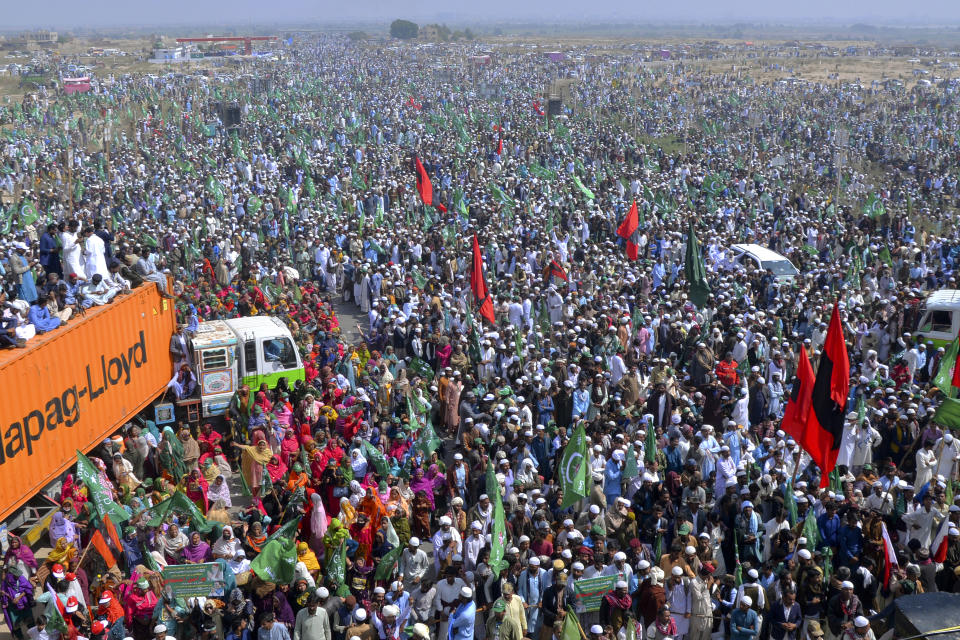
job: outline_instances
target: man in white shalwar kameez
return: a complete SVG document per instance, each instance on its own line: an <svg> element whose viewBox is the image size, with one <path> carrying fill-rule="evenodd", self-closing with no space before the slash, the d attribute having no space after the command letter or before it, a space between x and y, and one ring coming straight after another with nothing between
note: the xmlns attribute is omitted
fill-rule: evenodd
<svg viewBox="0 0 960 640"><path fill-rule="evenodd" d="M923 549L928 549L931 543L933 532L943 518L943 514L933 507L933 499L932 492L928 492L924 497L922 506L911 513L903 514L902 519L907 526L907 540L917 539Z"/></svg>
<svg viewBox="0 0 960 640"><path fill-rule="evenodd" d="M98 274L105 279L110 275L105 258L105 245L102 239L92 231L93 230L89 228L84 230L84 246L85 270L88 278L91 278L94 274Z"/></svg>
<svg viewBox="0 0 960 640"><path fill-rule="evenodd" d="M79 234L80 227L78 221L71 221L68 225L66 230L60 234L62 249L62 255L65 263L64 274L68 275L75 272L79 280L86 280L87 276L83 263L83 257L84 251L83 247L80 243Z"/></svg>
<svg viewBox="0 0 960 640"><path fill-rule="evenodd" d="M950 481L956 474L960 465L960 439L956 438L950 433L946 433L934 446L934 451L938 459L935 473Z"/></svg>
<svg viewBox="0 0 960 640"><path fill-rule="evenodd" d="M923 443L923 447L916 453L916 472L914 486L917 492L922 490L923 486L929 482L933 476L938 460L936 454L933 449L934 445L933 441L929 440Z"/></svg>

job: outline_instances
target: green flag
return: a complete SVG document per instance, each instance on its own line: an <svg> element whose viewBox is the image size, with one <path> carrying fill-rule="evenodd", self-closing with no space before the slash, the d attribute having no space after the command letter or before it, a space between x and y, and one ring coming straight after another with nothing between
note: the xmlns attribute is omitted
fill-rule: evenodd
<svg viewBox="0 0 960 640"><path fill-rule="evenodd" d="M491 535L491 549L488 563L493 572L494 576L498 576L508 565L507 561L503 559L505 551L506 534L505 523L505 516L499 484L496 479L492 463L488 462L486 480L486 492L493 502L493 513L494 517Z"/></svg>
<svg viewBox="0 0 960 640"><path fill-rule="evenodd" d="M595 198L593 192L584 185L576 174L573 174L572 178L575 184L587 199L592 200Z"/></svg>
<svg viewBox="0 0 960 640"><path fill-rule="evenodd" d="M742 567L739 554L739 535L736 530L734 531L735 537L734 547L735 555L735 586L738 587L743 584L743 576Z"/></svg>
<svg viewBox="0 0 960 640"><path fill-rule="evenodd" d="M584 427L581 422L575 427L572 437L565 447L561 461L559 471L562 484L563 498L561 509L568 507L587 496L587 458L586 439Z"/></svg>
<svg viewBox="0 0 960 640"><path fill-rule="evenodd" d="M802 536L806 538L808 547L812 549L817 547L819 540L819 532L817 523L812 508L807 513L802 531Z"/></svg>
<svg viewBox="0 0 960 640"><path fill-rule="evenodd" d="M68 628L59 607L64 604L52 587L48 584L45 591L36 597L36 601L44 605L44 613L47 619L47 626L58 631L63 635L68 635Z"/></svg>
<svg viewBox="0 0 960 640"><path fill-rule="evenodd" d="M428 458L439 447L441 443L435 432L432 422L428 419L426 425L424 425L414 446L414 449L422 452L424 456Z"/></svg>
<svg viewBox="0 0 960 640"><path fill-rule="evenodd" d="M703 308L710 294L710 289L707 283L703 258L700 252L699 245L692 222L688 230L684 269L685 277L689 285L689 298L698 308Z"/></svg>
<svg viewBox="0 0 960 640"><path fill-rule="evenodd" d="M584 640L580 630L580 624L578 619L572 608L568 607L563 622L560 638L560 640Z"/></svg>
<svg viewBox="0 0 960 640"><path fill-rule="evenodd" d="M403 550L398 536L389 518L385 518L387 527L386 531L385 540L392 545L392 549L382 556L374 575L375 580L386 580L391 576L399 560Z"/></svg>
<svg viewBox="0 0 960 640"><path fill-rule="evenodd" d="M646 430L646 436L644 448L645 460L647 463L651 463L655 461L657 448L656 441L656 434L653 424L648 424Z"/></svg>
<svg viewBox="0 0 960 640"><path fill-rule="evenodd" d="M625 465L622 475L624 479L630 479L639 475L636 453L635 452L634 446L631 442L627 449L625 457L626 458Z"/></svg>
<svg viewBox="0 0 960 640"><path fill-rule="evenodd" d="M250 568L259 578L266 582L272 582L279 585L291 583L295 574L294 570L297 561L296 544L293 539L283 538L276 538L266 542L261 551L251 563Z"/></svg>
<svg viewBox="0 0 960 640"><path fill-rule="evenodd" d="M389 474L389 469L384 454L367 441L362 441L365 456L373 464L376 469L377 473L381 476L381 480L386 480Z"/></svg>
<svg viewBox="0 0 960 640"><path fill-rule="evenodd" d="M420 273L418 269L413 269L411 272L411 276L413 280L415 286L422 291L425 287L427 283L426 278Z"/></svg>
<svg viewBox="0 0 960 640"><path fill-rule="evenodd" d="M89 499L93 504L98 517L102 521L106 514L114 523L126 522L130 517L122 507L113 501L109 493L101 484L99 472L90 460L78 450L77 455L77 471L80 481L87 487Z"/></svg>
<svg viewBox="0 0 960 640"><path fill-rule="evenodd" d="M955 394L955 389L952 384L953 372L957 359L958 351L960 351L960 337L952 342L942 358L940 366L933 380L934 385L944 393L951 397Z"/></svg>
<svg viewBox="0 0 960 640"><path fill-rule="evenodd" d="M37 210L35 205L30 201L26 201L21 205L20 212L20 222L22 226L32 225L39 217L39 213Z"/></svg>
<svg viewBox="0 0 960 640"><path fill-rule="evenodd" d="M148 522L149 526L156 527L161 525L167 518L172 511L189 517L191 528L204 533L210 531L212 528L198 508L187 496L178 490L168 499L154 506L151 511L154 517Z"/></svg>
<svg viewBox="0 0 960 640"><path fill-rule="evenodd" d="M251 196L247 201L247 205L248 211L251 215L255 215L262 207L262 201L259 197L255 196Z"/></svg>
<svg viewBox="0 0 960 640"><path fill-rule="evenodd" d="M717 195L725 189L723 177L717 174L713 174L706 177L703 182L703 190L712 195Z"/></svg>
<svg viewBox="0 0 960 640"><path fill-rule="evenodd" d="M884 246L878 253L879 259L889 267L893 267L893 261L888 247Z"/></svg>
<svg viewBox="0 0 960 640"><path fill-rule="evenodd" d="M295 540L296 538L300 521L298 518L293 518L281 526L272 534L268 536L267 541L284 538L285 539Z"/></svg>
<svg viewBox="0 0 960 640"><path fill-rule="evenodd" d="M934 415L933 420L936 423L951 428L960 428L960 400L954 399L949 397L944 399Z"/></svg>
<svg viewBox="0 0 960 640"><path fill-rule="evenodd" d="M788 513L789 520L791 527L797 523L797 506L792 485L792 480L787 482L785 490L784 500Z"/></svg>
<svg viewBox="0 0 960 640"><path fill-rule="evenodd" d="M336 595L344 597L350 593L348 588L345 584L346 574L346 542L344 541L336 551L331 556L327 561L326 568L327 577L337 586Z"/></svg>

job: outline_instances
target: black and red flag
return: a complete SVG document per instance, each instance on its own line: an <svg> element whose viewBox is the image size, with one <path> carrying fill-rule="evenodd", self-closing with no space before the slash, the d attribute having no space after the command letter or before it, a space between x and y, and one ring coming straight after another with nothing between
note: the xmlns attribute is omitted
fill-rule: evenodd
<svg viewBox="0 0 960 640"><path fill-rule="evenodd" d="M479 314L484 318L488 320L491 324L495 324L495 315L491 297L486 286L483 274L483 258L476 234L474 234L473 241L473 260L471 278L471 289L478 304Z"/></svg>
<svg viewBox="0 0 960 640"><path fill-rule="evenodd" d="M637 260L639 247L632 241L632 237L639 225L639 217L636 202L634 201L627 215L617 230L617 235L626 240L627 246L627 255L632 260Z"/></svg>
<svg viewBox="0 0 960 640"><path fill-rule="evenodd" d="M544 271L544 281L545 283L549 282L552 277L557 277L565 281L568 281L568 277L566 272L560 264L553 258Z"/></svg>
<svg viewBox="0 0 960 640"><path fill-rule="evenodd" d="M426 171L418 157L414 157L417 175L416 178L416 187L419 194L424 205L428 206L432 206L432 185Z"/></svg>
<svg viewBox="0 0 960 640"><path fill-rule="evenodd" d="M792 436L811 457L821 470L821 488L828 486L830 473L835 468L843 431L845 410L849 388L850 365L837 305L835 304L815 378L805 351L802 351L793 390L784 414L782 424L785 431Z"/></svg>

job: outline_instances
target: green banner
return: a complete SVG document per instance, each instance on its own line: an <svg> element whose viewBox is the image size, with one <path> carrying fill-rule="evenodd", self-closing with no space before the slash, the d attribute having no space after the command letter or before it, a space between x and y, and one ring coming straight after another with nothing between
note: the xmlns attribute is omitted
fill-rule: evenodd
<svg viewBox="0 0 960 640"><path fill-rule="evenodd" d="M168 565L161 571L165 593L177 598L198 597L221 597L225 595L225 584L223 572L221 565L217 563L203 563L197 564Z"/></svg>
<svg viewBox="0 0 960 640"><path fill-rule="evenodd" d="M574 583L574 597L578 603L584 607L584 611L588 612L599 611L601 603L602 597L615 589L616 582L621 578L620 573L607 576L602 576L586 579L576 580Z"/></svg>

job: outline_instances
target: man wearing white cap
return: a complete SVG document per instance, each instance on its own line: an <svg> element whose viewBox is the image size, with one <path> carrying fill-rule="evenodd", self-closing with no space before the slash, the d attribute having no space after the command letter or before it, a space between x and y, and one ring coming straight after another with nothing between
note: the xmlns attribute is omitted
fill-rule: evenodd
<svg viewBox="0 0 960 640"><path fill-rule="evenodd" d="M828 637L839 638L848 630L852 631L854 618L863 615L863 607L857 596L853 593L854 589L853 583L849 581L843 581L840 586L840 592L832 597L827 603L826 612L828 631Z"/></svg>
<svg viewBox="0 0 960 640"><path fill-rule="evenodd" d="M402 553L399 564L399 572L400 578L404 583L408 590L414 585L418 584L424 576L429 568L430 562L426 552L420 549L420 540L415 536L410 538L407 546Z"/></svg>
<svg viewBox="0 0 960 640"><path fill-rule="evenodd" d="M690 618L692 607L689 580L684 574L684 568L675 565L671 570L670 574L663 586L665 592L666 602L670 608L677 626L676 638L683 638L687 633L690 626Z"/></svg>
<svg viewBox="0 0 960 640"><path fill-rule="evenodd" d="M166 624L159 624L153 627L153 638L156 640L175 640L173 636L168 635L168 630Z"/></svg>
<svg viewBox="0 0 960 640"><path fill-rule="evenodd" d="M440 528L433 537L434 557L435 570L440 571L442 567L448 565L450 559L453 555L462 553L462 540L460 534L452 525L452 519L445 515L440 518Z"/></svg>
<svg viewBox="0 0 960 640"><path fill-rule="evenodd" d="M744 583L740 585L737 590L736 602L742 602L745 598L750 600L752 608L757 612L760 617L760 622L762 625L762 617L761 613L765 608L765 590L759 582L759 572L755 569L751 567L746 574Z"/></svg>
<svg viewBox="0 0 960 640"><path fill-rule="evenodd" d="M528 637L538 638L542 619L542 614L540 606L547 587L546 573L541 570L541 562L539 557L533 554L530 558L528 567L522 571L517 581L517 593L529 605L526 611Z"/></svg>
<svg viewBox="0 0 960 640"><path fill-rule="evenodd" d="M371 617L373 626L377 630L380 640L399 640L402 629L398 623L398 618L401 612L399 607L392 604L388 604L383 607L378 615L374 612Z"/></svg>
<svg viewBox="0 0 960 640"><path fill-rule="evenodd" d="M483 532L484 525L478 520L474 520L470 526L470 535L463 541L464 571L475 571L480 552L484 548L486 541Z"/></svg>
<svg viewBox="0 0 960 640"><path fill-rule="evenodd" d="M937 442L934 447L934 450L938 459L935 475L940 475L947 479L954 478L960 464L960 439L954 437L951 433L947 432Z"/></svg>
<svg viewBox="0 0 960 640"><path fill-rule="evenodd" d="M876 640L876 637L870 626L870 621L864 616L860 615L855 618L853 622L853 633L851 634L854 640Z"/></svg>
<svg viewBox="0 0 960 640"><path fill-rule="evenodd" d="M464 586L460 591L458 604L450 617L447 635L447 640L474 640L474 629L476 614L476 606L473 595L473 591L470 587Z"/></svg>
<svg viewBox="0 0 960 640"><path fill-rule="evenodd" d="M714 491L714 496L722 496L724 493L729 481L735 481L736 477L737 466L731 455L729 445L723 445L720 449L720 457L717 461L716 466L716 477Z"/></svg>

